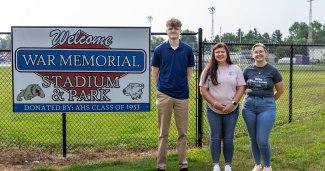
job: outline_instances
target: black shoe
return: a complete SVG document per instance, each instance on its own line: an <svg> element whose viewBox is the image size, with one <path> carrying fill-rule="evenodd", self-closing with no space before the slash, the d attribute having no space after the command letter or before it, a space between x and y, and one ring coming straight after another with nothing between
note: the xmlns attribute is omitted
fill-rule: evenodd
<svg viewBox="0 0 325 171"><path fill-rule="evenodd" d="M188 171L188 168L181 168L180 171Z"/></svg>
<svg viewBox="0 0 325 171"><path fill-rule="evenodd" d="M163 169L157 168L157 171L165 171L165 169Z"/></svg>

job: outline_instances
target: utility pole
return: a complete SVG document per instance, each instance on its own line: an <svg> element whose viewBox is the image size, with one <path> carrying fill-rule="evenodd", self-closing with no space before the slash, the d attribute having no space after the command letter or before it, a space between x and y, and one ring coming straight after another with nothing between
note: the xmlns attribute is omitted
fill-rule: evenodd
<svg viewBox="0 0 325 171"><path fill-rule="evenodd" d="M313 32L312 27L312 1L315 1L313 0L307 0L310 4L309 16L309 20L308 35L308 39L307 43L310 44L313 42L312 37L312 30Z"/></svg>
<svg viewBox="0 0 325 171"><path fill-rule="evenodd" d="M210 13L212 16L212 20L211 35L211 42L213 42L214 38L214 20L215 8L216 7L212 6L208 8L210 12Z"/></svg>
<svg viewBox="0 0 325 171"><path fill-rule="evenodd" d="M152 16L148 16L146 17L149 22L151 28L151 23L153 19L153 17Z"/></svg>

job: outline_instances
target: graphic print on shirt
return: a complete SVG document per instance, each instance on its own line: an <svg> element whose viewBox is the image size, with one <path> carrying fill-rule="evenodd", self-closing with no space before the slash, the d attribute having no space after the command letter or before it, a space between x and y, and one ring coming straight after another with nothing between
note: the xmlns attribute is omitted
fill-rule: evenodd
<svg viewBox="0 0 325 171"><path fill-rule="evenodd" d="M263 75L257 74L256 76L247 80L247 85L250 87L252 88L250 89L257 90L267 89L267 81L265 77Z"/></svg>
<svg viewBox="0 0 325 171"><path fill-rule="evenodd" d="M230 76L236 76L236 73L233 71L229 71L228 74Z"/></svg>

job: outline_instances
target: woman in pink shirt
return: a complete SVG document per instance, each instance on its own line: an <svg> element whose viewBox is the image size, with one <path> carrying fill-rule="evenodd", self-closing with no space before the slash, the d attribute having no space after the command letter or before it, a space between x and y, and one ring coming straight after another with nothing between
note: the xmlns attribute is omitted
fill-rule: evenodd
<svg viewBox="0 0 325 171"><path fill-rule="evenodd" d="M206 101L206 115L208 120L210 132L210 150L214 166L214 171L220 171L219 161L221 150L221 141L223 141L223 152L225 160L225 171L231 171L231 166L234 148L233 140L235 127L239 114L238 103L244 93L246 84L243 75L243 73L239 67L231 62L228 46L223 43L217 43L213 48L211 58L201 75L200 84L200 93Z"/></svg>

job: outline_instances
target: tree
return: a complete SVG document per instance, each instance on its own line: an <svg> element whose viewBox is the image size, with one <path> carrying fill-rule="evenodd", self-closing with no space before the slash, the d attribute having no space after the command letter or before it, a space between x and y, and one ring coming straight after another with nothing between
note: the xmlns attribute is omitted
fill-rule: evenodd
<svg viewBox="0 0 325 171"><path fill-rule="evenodd" d="M239 28L236 33L237 40L240 44L242 41L242 37L243 39L244 34L241 30L240 28Z"/></svg>
<svg viewBox="0 0 325 171"><path fill-rule="evenodd" d="M275 30L272 34L271 41L274 43L282 43L283 42L282 39L282 35L281 31L277 29L278 30Z"/></svg>
<svg viewBox="0 0 325 171"><path fill-rule="evenodd" d="M11 49L11 37L12 36L8 35L4 38L1 38L0 36L0 50L7 50Z"/></svg>
<svg viewBox="0 0 325 171"><path fill-rule="evenodd" d="M264 33L262 36L263 41L261 42L265 43L269 43L271 40L270 35L268 33Z"/></svg>
<svg viewBox="0 0 325 171"><path fill-rule="evenodd" d="M249 30L249 32L245 35L243 39L244 39L245 42L253 43L256 42L264 42L264 39L263 38L256 28L252 29L254 30Z"/></svg>
<svg viewBox="0 0 325 171"><path fill-rule="evenodd" d="M220 42L220 38L219 35L216 35L213 41L214 42Z"/></svg>
<svg viewBox="0 0 325 171"><path fill-rule="evenodd" d="M3 40L0 36L0 50L4 49L3 48Z"/></svg>
<svg viewBox="0 0 325 171"><path fill-rule="evenodd" d="M289 31L289 36L287 37L283 37L283 35L279 29L275 30L271 35L268 33L260 34L258 30L255 27L253 30L249 30L248 34L244 34L240 28L239 28L235 34L231 33L225 33L219 37L215 35L213 42L217 42L221 41L226 42L242 42L253 43L257 42L268 43L286 43L301 44L305 44L307 43L308 35L308 25L304 22L294 22L292 26L290 26ZM312 25L313 37L313 43L318 44L325 44L325 24L323 25L319 22L318 21L314 21L311 25ZM300 54L304 54L307 52L304 52ZM206 41L204 42L208 42L210 41ZM305 50L300 50L303 51Z"/></svg>
<svg viewBox="0 0 325 171"><path fill-rule="evenodd" d="M302 44L306 44L307 43L308 35L308 25L306 23L302 22L295 22L289 29L289 34L290 34L288 39L288 43Z"/></svg>
<svg viewBox="0 0 325 171"><path fill-rule="evenodd" d="M253 31L255 38L255 42L263 42L263 39L261 35L257 29L256 28L252 29L255 31Z"/></svg>
<svg viewBox="0 0 325 171"><path fill-rule="evenodd" d="M152 36L151 39L151 43L152 51L154 49L164 41L164 38L160 36Z"/></svg>
<svg viewBox="0 0 325 171"><path fill-rule="evenodd" d="M255 42L255 36L252 30L248 30L250 31L244 36L244 41L247 42Z"/></svg>
<svg viewBox="0 0 325 171"><path fill-rule="evenodd" d="M291 55L290 52L291 51L289 46L277 46L274 51L274 55L278 57L279 58L285 57L289 57ZM276 60L278 60L277 58Z"/></svg>
<svg viewBox="0 0 325 171"><path fill-rule="evenodd" d="M302 22L296 22L289 28L289 32L290 34L287 41L289 43L302 44L306 44L308 39L308 26L306 23ZM312 43L318 43L320 44L325 43L325 24L323 25L317 21L315 21L311 23L312 29L312 35L313 35L312 39L313 39Z"/></svg>
<svg viewBox="0 0 325 171"><path fill-rule="evenodd" d="M196 49L198 44L198 41L196 35L182 35L180 39L181 39L181 41L185 42L191 46L192 46L193 49ZM184 32L182 33L195 33L195 32L188 29L186 29L182 31Z"/></svg>
<svg viewBox="0 0 325 171"><path fill-rule="evenodd" d="M224 42L237 42L237 40L236 36L232 33L224 33L221 37L221 41Z"/></svg>
<svg viewBox="0 0 325 171"><path fill-rule="evenodd" d="M320 44L324 44L325 42L325 24L323 25L317 21L315 21L312 23L313 37L313 43Z"/></svg>
<svg viewBox="0 0 325 171"><path fill-rule="evenodd" d="M313 35L315 35L315 39L314 39L313 43L318 44L325 44L325 25L324 25L322 30L321 30L318 32Z"/></svg>

